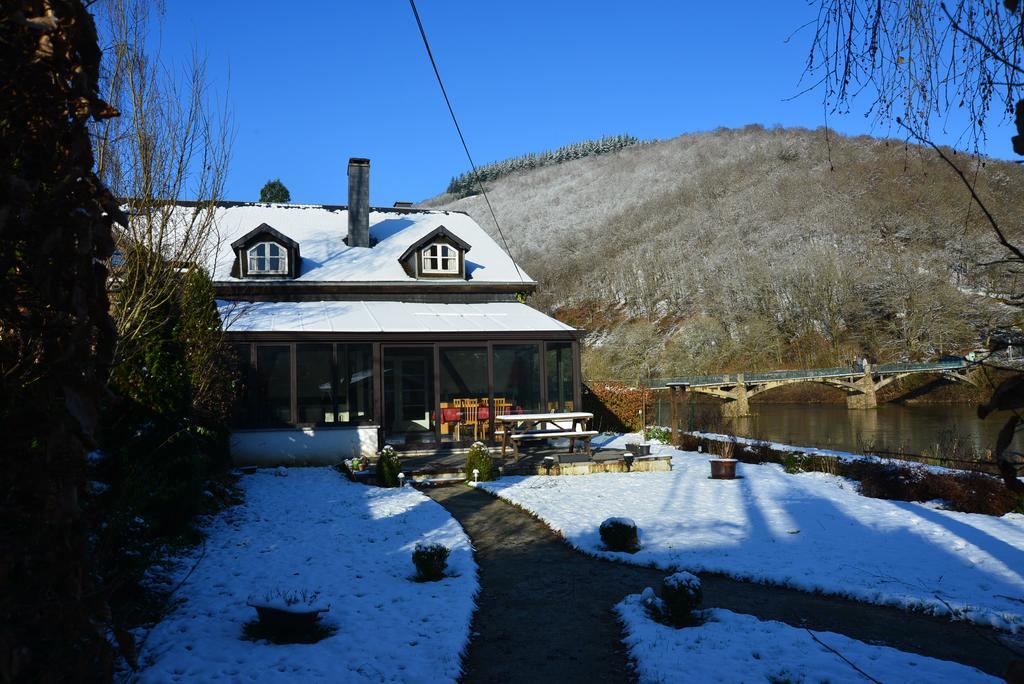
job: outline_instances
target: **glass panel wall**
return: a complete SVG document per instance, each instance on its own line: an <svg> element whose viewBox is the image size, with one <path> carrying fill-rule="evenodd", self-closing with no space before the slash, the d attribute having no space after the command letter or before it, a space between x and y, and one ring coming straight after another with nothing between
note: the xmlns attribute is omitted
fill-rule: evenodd
<svg viewBox="0 0 1024 684"><path fill-rule="evenodd" d="M338 344L338 410L337 421L345 423L358 423L373 422L373 367L372 344Z"/></svg>
<svg viewBox="0 0 1024 684"><path fill-rule="evenodd" d="M257 345L255 389L255 410L256 424L260 426L283 426L291 423L291 348L286 345Z"/></svg>
<svg viewBox="0 0 1024 684"><path fill-rule="evenodd" d="M546 346L547 402L547 410L553 412L570 412L575 410L573 400L574 395L573 372L572 345L568 342L548 342Z"/></svg>
<svg viewBox="0 0 1024 684"><path fill-rule="evenodd" d="M440 437L442 442L468 445L479 440L487 440L490 435L490 409L488 399L488 360L486 347L443 347L439 348L440 370Z"/></svg>
<svg viewBox="0 0 1024 684"><path fill-rule="evenodd" d="M229 346L230 352L229 361L231 368L235 374L235 400L231 418L233 426L240 427L249 427L255 422L252 410L252 395L249 389L251 364L251 344L233 344Z"/></svg>
<svg viewBox="0 0 1024 684"><path fill-rule="evenodd" d="M334 344L297 344L296 349L296 366L297 424L316 425L330 424L335 422L335 384L333 378Z"/></svg>
<svg viewBox="0 0 1024 684"><path fill-rule="evenodd" d="M231 348L238 357L240 390L236 400L233 424L239 428L269 428L289 425L324 426L373 423L374 417L372 344L299 343L295 345L295 376L294 380L296 415L291 416L292 382L291 345L266 345L232 344ZM255 346L255 365L250 372L250 350Z"/></svg>
<svg viewBox="0 0 1024 684"><path fill-rule="evenodd" d="M493 345L494 381L495 414L536 412L541 410L540 352L538 344L515 344L511 345Z"/></svg>
<svg viewBox="0 0 1024 684"><path fill-rule="evenodd" d="M382 374L383 380L386 441L395 445L435 443L434 362L434 351L432 347L397 347L384 349Z"/></svg>

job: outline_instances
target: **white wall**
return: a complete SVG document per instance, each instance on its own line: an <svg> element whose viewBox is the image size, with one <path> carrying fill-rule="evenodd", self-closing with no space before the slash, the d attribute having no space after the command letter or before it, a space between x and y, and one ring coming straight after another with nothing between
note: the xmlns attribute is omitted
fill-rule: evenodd
<svg viewBox="0 0 1024 684"><path fill-rule="evenodd" d="M360 427L323 429L309 428L292 428L276 430L237 431L230 435L230 452L235 465L332 465L354 456L367 457L378 453L377 426L360 426Z"/></svg>

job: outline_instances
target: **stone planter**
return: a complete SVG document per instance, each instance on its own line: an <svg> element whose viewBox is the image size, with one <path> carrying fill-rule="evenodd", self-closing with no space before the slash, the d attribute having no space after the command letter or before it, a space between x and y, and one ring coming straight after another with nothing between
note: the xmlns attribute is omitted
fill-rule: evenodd
<svg viewBox="0 0 1024 684"><path fill-rule="evenodd" d="M736 465L738 461L735 459L710 459L711 469L711 479L736 479Z"/></svg>

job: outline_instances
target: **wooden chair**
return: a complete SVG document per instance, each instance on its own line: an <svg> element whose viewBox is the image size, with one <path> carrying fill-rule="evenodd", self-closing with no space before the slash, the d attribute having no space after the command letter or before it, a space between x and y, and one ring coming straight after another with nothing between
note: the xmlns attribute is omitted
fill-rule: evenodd
<svg viewBox="0 0 1024 684"><path fill-rule="evenodd" d="M478 415L479 406L476 398L457 398L453 400L453 405L461 411L460 426L465 426L471 429L474 441L478 439L479 420Z"/></svg>

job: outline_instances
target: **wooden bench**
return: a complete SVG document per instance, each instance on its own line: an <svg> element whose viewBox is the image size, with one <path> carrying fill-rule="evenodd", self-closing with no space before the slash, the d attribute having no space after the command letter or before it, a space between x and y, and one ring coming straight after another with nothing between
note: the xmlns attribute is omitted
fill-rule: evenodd
<svg viewBox="0 0 1024 684"><path fill-rule="evenodd" d="M515 460L518 461L519 457L519 445L520 441L529 440L536 440L560 438L567 438L570 442L570 452L574 451L576 439L584 442L585 452L587 456L591 456L591 451L590 442L593 437L599 435L598 431L583 430L569 431L547 430L537 430L522 433L518 433L510 435L513 447Z"/></svg>

